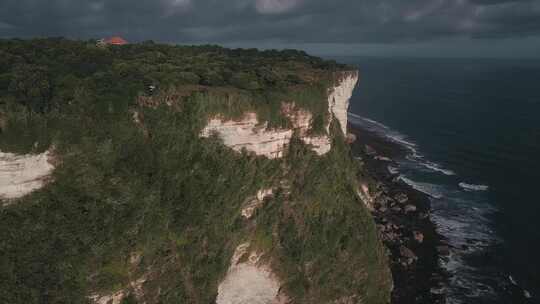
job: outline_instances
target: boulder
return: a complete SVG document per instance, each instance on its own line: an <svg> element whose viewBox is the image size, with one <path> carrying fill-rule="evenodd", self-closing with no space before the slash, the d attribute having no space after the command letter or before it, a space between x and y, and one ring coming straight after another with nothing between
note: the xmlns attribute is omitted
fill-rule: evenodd
<svg viewBox="0 0 540 304"><path fill-rule="evenodd" d="M412 205L407 205L406 207L405 205L404 211L407 213L411 212L415 212L417 210L416 206Z"/></svg>
<svg viewBox="0 0 540 304"><path fill-rule="evenodd" d="M403 193L401 193L397 195L393 198L397 201L402 204L404 204L408 202L408 200L409 200L407 195Z"/></svg>
<svg viewBox="0 0 540 304"><path fill-rule="evenodd" d="M449 246L443 245L439 246L436 247L436 248L439 254L444 256L448 256L450 254L450 250Z"/></svg>
<svg viewBox="0 0 540 304"><path fill-rule="evenodd" d="M351 144L355 142L357 140L357 136L355 134L349 133L348 133L346 138L346 142L349 144Z"/></svg>
<svg viewBox="0 0 540 304"><path fill-rule="evenodd" d="M403 257L408 258L417 259L417 257L412 250L404 246L400 246L400 255Z"/></svg>
<svg viewBox="0 0 540 304"><path fill-rule="evenodd" d="M414 231L413 234L415 240L419 243L423 243L424 237L423 233L422 233L419 231Z"/></svg>

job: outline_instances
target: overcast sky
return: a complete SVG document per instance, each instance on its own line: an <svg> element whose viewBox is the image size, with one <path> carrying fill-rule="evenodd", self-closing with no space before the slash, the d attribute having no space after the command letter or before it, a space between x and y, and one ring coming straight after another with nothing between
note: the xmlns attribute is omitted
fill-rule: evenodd
<svg viewBox="0 0 540 304"><path fill-rule="evenodd" d="M99 38L118 34L130 41L154 40L158 42L179 43L216 43L228 46L270 48L292 47L305 49L312 53L324 55L442 56L521 57L540 57L540 0L0 0L0 37L24 37L63 36L73 38Z"/></svg>

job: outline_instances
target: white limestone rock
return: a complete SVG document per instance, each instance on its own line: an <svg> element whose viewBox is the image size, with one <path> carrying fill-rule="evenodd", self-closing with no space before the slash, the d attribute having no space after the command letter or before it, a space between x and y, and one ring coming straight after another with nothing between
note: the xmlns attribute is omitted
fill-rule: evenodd
<svg viewBox="0 0 540 304"><path fill-rule="evenodd" d="M131 294L134 295L138 302L142 304L147 303L144 301L144 297L143 284L147 281L147 277L148 276L144 275L136 280L129 282L128 286L124 289L119 290L108 294L103 294L95 293L87 297L93 304L120 304L127 297Z"/></svg>
<svg viewBox="0 0 540 304"><path fill-rule="evenodd" d="M246 113L243 118L237 121L224 119L218 116L211 118L201 133L201 137L209 137L215 133L222 139L225 145L237 151L246 150L272 159L281 158L295 131L298 132L303 142L311 147L319 155L323 155L331 151L331 140L328 135L330 124L334 117L339 121L342 131L346 135L348 103L358 80L358 72L343 72L339 85L329 90L328 103L328 109L330 114L330 119L326 129L327 134L317 135L308 135L312 125L313 116L310 112L296 107L294 103L283 103L282 112L290 121L293 129L269 129L267 123L260 123L256 113Z"/></svg>
<svg viewBox="0 0 540 304"><path fill-rule="evenodd" d="M218 117L211 119L201 133L201 137L209 137L216 132L223 141L225 145L237 151L241 151L244 147L247 151L253 152L257 155L262 155L271 159L282 158L285 146L289 144L293 131L281 129L273 130L267 128L267 123L259 124L256 113L247 113L242 120L238 121L228 120L224 120Z"/></svg>
<svg viewBox="0 0 540 304"><path fill-rule="evenodd" d="M20 155L9 153L4 153L0 151L0 200L7 200L19 198L43 187L46 183L48 178L54 169L52 162L51 164L52 156L50 150L40 154L32 155L33 154Z"/></svg>
<svg viewBox="0 0 540 304"><path fill-rule="evenodd" d="M262 253L253 252L249 252L250 243L246 243L237 247L231 261L231 265L224 279L220 284L218 288L218 295L216 300L216 304L278 304L287 302L286 297L280 293L280 289L281 283L272 272L270 267L261 262ZM247 255L247 259L243 258Z"/></svg>
<svg viewBox="0 0 540 304"><path fill-rule="evenodd" d="M256 196L248 198L248 199L244 205L241 212L242 216L246 218L246 219L250 219L253 215L256 209L260 207L262 204L265 198L269 197L273 195L273 190L274 189L271 188L267 189L262 189L258 191Z"/></svg>
<svg viewBox="0 0 540 304"><path fill-rule="evenodd" d="M338 85L333 88L330 93L328 99L330 112L334 115L339 122L344 135L347 135L347 116L350 99L356 86L359 77L357 72L344 72L344 76Z"/></svg>

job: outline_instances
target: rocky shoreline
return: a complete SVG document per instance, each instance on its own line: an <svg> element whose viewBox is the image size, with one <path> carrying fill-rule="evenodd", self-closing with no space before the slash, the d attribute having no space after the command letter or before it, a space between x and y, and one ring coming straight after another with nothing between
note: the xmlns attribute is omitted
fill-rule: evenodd
<svg viewBox="0 0 540 304"><path fill-rule="evenodd" d="M431 203L427 195L414 189L399 179L396 172L390 172L389 166L395 165L395 160L406 156L407 151L402 147L378 135L354 125L349 125L349 130L356 138L351 145L354 156L360 159L371 180L375 181L376 192L372 198L372 213L376 222L380 238L388 249L391 269L394 281L394 289L392 295L392 304L424 304L445 303L445 298L441 287L449 277L441 267L438 260L448 255L449 249L443 237L437 233L435 224L430 220Z"/></svg>

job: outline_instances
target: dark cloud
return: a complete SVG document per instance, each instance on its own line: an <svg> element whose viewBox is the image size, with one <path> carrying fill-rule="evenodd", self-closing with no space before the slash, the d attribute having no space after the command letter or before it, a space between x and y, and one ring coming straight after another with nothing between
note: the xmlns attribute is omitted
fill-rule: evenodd
<svg viewBox="0 0 540 304"><path fill-rule="evenodd" d="M0 0L0 37L65 36L75 38L86 38L107 36L115 34L123 35L129 40L136 41L152 39L157 41L180 43L267 43L273 41L280 44L319 43L355 44L362 43L404 43L433 41L443 39L461 38L482 39L527 37L540 35L540 1L534 0L308 0L98 0Z"/></svg>

